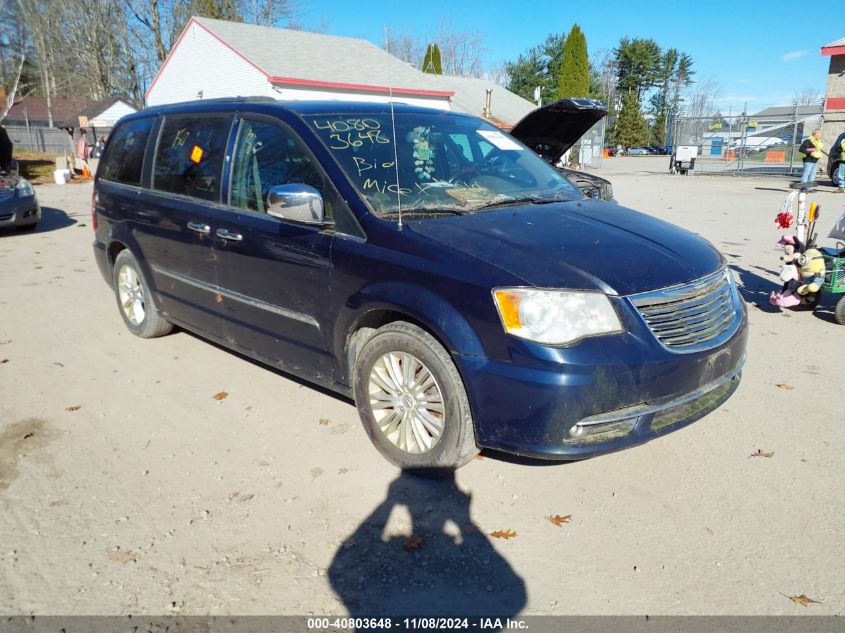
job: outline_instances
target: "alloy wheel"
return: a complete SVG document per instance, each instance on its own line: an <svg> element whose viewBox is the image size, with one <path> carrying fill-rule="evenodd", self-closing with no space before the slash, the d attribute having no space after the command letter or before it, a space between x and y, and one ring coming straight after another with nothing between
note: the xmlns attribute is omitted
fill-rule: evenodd
<svg viewBox="0 0 845 633"><path fill-rule="evenodd" d="M376 361L370 372L368 390L370 407L379 429L392 444L402 451L413 454L427 453L438 443L445 427L445 405L441 389L431 371L417 358L410 353L397 351L385 354Z"/></svg>

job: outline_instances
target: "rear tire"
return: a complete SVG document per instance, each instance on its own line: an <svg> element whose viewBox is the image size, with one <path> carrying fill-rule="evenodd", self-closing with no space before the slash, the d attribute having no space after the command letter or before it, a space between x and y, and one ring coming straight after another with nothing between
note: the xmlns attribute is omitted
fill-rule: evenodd
<svg viewBox="0 0 845 633"><path fill-rule="evenodd" d="M461 378L449 354L433 336L418 326L400 321L383 326L370 337L355 358L353 370L354 381L353 388L357 408L364 427L373 444L386 459L403 470L430 477L443 476L469 462L479 451L475 443L473 425L467 395Z"/></svg>
<svg viewBox="0 0 845 633"><path fill-rule="evenodd" d="M835 311L835 318L838 324L845 325L845 295L838 302Z"/></svg>
<svg viewBox="0 0 845 633"><path fill-rule="evenodd" d="M160 314L154 302L148 285L135 258L129 250L122 250L116 258L113 269L113 283L119 311L127 328L134 334L142 338L154 338L170 333L174 326L165 320Z"/></svg>

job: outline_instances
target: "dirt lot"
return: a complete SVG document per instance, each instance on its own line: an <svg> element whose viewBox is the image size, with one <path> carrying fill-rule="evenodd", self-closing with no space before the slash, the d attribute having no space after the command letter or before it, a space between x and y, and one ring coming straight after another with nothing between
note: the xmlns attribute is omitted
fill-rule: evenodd
<svg viewBox="0 0 845 633"><path fill-rule="evenodd" d="M91 257L90 185L37 187L46 217L36 233L0 236L0 613L53 614L311 614L377 613L383 609L438 613L465 608L509 614L842 614L845 597L843 415L845 364L845 328L832 322L830 296L817 314L770 311L764 297L776 284L775 216L787 191L782 180L662 175L665 158L608 159L600 173L613 180L618 201L697 231L721 248L737 271L750 305L751 335L747 368L740 389L722 409L684 430L633 450L570 465L528 466L488 457L474 461L451 480L432 483L401 475L371 448L351 403L306 386L183 332L148 342L129 335ZM822 204L821 236L845 208L845 197L824 186L815 197ZM801 594L821 602L805 608L787 598ZM517 532L511 539L491 537L497 529ZM558 527L545 517L572 515Z"/></svg>

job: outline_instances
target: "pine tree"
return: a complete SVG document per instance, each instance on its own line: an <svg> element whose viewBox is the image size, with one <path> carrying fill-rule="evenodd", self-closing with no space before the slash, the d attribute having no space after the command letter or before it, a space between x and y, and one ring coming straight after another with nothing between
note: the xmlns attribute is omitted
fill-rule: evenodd
<svg viewBox="0 0 845 633"><path fill-rule="evenodd" d="M558 96L562 98L569 97L588 97L590 93L590 71L587 50L586 38L578 25L574 24L568 35L564 44L562 62L560 71Z"/></svg>
<svg viewBox="0 0 845 633"><path fill-rule="evenodd" d="M440 49L436 43L430 43L427 47L423 63L423 72L433 74L442 74L442 66Z"/></svg>
<svg viewBox="0 0 845 633"><path fill-rule="evenodd" d="M622 107L616 122L614 133L615 141L626 147L641 145L647 143L649 134L649 127L643 115L636 92L632 90L625 93L622 98Z"/></svg>

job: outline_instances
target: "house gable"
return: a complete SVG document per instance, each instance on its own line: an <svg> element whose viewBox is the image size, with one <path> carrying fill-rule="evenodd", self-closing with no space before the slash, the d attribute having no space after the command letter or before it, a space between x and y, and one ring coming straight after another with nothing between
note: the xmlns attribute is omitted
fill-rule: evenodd
<svg viewBox="0 0 845 633"><path fill-rule="evenodd" d="M275 96L265 73L199 24L195 19L191 19L159 71L146 95L148 106L205 98L244 96Z"/></svg>

